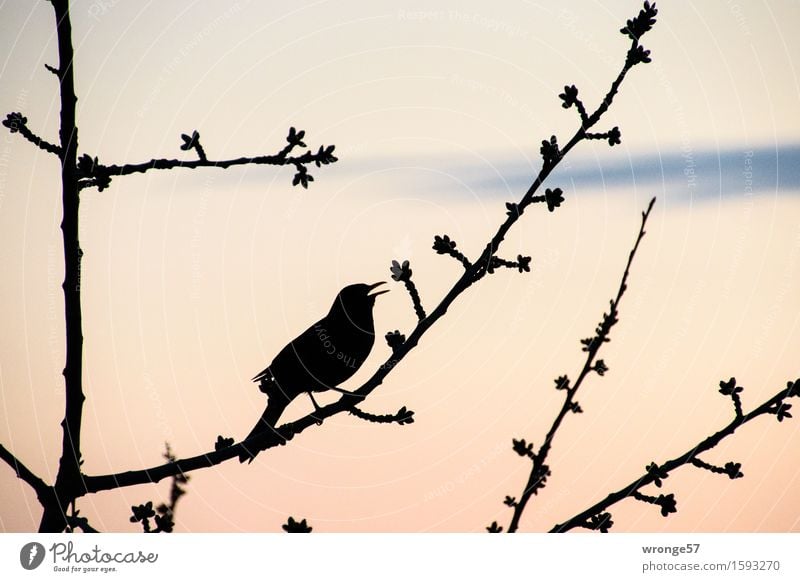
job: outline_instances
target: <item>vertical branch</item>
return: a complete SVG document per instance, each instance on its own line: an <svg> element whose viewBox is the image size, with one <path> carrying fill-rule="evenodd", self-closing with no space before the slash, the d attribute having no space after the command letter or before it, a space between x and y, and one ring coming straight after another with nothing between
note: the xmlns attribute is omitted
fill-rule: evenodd
<svg viewBox="0 0 800 582"><path fill-rule="evenodd" d="M74 53L71 40L71 26L68 0L52 0L56 19L59 61L58 73L61 103L59 136L60 148L63 216L61 225L64 251L65 275L63 285L66 333L66 361L63 373L65 381L65 415L62 425L63 432L62 453L55 485L56 494L54 501L46 505L40 525L40 531L62 531L66 526L67 505L75 498L75 493L80 487L80 437L84 396L82 386L82 352L83 342L80 293L82 252L79 242L79 192L76 167L78 138L76 123L76 100L73 70Z"/></svg>

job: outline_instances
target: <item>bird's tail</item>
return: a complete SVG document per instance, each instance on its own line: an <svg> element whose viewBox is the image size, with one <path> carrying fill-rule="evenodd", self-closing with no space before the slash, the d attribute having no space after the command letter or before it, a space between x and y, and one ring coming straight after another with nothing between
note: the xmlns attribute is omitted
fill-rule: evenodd
<svg viewBox="0 0 800 582"><path fill-rule="evenodd" d="M269 396L269 400L267 405L259 420L244 440L246 441L258 435L265 435L274 434L276 425L280 417L288 405L290 400L282 395L274 394ZM246 461L251 462L262 449L257 443L245 444L245 452L240 453L239 458L240 462L244 463Z"/></svg>

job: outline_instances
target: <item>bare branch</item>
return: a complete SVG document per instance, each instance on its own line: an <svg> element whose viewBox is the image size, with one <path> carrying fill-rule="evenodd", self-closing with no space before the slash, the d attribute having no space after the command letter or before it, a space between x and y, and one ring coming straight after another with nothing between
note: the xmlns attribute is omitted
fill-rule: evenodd
<svg viewBox="0 0 800 582"><path fill-rule="evenodd" d="M800 397L800 378L787 383L787 388L780 391L747 414L738 415L727 425L715 433L709 436L681 455L657 466L658 471L649 470L626 486L608 495L602 500L564 522L556 525L549 531L553 533L560 533L568 531L576 527L580 527L594 516L602 513L615 504L627 498L639 495L639 490L652 483L656 485L660 474L662 478L667 473L685 465L694 463L699 455L714 448L724 439L734 434L736 430L755 419L766 414L777 414L788 405L784 403L785 398ZM738 476L738 468L734 475Z"/></svg>
<svg viewBox="0 0 800 582"><path fill-rule="evenodd" d="M82 155L78 163L80 188L96 187L101 191L108 187L113 177L146 172L152 170L169 170L177 168L192 169L210 167L224 169L241 165L255 165L294 166L296 170L293 180L293 185L300 185L305 188L315 179L308 172L307 165L313 164L319 167L337 162L338 158L333 155L336 146L320 146L316 152L308 151L300 155L294 156L289 155L295 147L307 147L302 140L306 132L296 130L292 126L286 139L288 144L276 154L251 157L244 157L222 160L209 160L199 140L199 133L195 130L191 135L181 134L183 143L180 147L183 151L195 150L198 155L198 160L156 159L141 163L117 165L105 165L87 154Z"/></svg>
<svg viewBox="0 0 800 582"><path fill-rule="evenodd" d="M608 369L603 360L594 361L601 346L608 341L610 330L617 321L619 303L627 288L627 282L634 257L645 234L645 227L656 200L655 196L642 214L641 224L636 240L628 258L615 299L611 300L611 308L598 326L596 336L588 340L583 340L584 346L587 356L575 384L571 387L567 376L562 376L556 379L556 388L565 391L565 398L561 408L546 435L544 442L536 453L532 453L532 445L524 448L525 440L514 441L515 451L530 458L532 465L528 480L517 502L513 506L513 515L507 530L511 534L518 530L520 520L528 502L543 487L550 472L546 462L553 440L568 412L581 412L580 406L574 398L586 378L593 370L602 376ZM523 444L518 448L518 442Z"/></svg>
<svg viewBox="0 0 800 582"><path fill-rule="evenodd" d="M401 263L393 260L390 269L391 275L393 280L404 283L407 291L412 300L416 315L420 321L426 318L426 313L422 305L420 296L415 284L412 279L412 271L410 267L409 261L406 260Z"/></svg>

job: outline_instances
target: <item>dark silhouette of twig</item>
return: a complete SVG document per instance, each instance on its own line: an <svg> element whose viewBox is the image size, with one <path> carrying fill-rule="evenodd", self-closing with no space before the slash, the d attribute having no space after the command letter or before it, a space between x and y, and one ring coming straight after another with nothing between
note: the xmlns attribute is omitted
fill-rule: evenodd
<svg viewBox="0 0 800 582"><path fill-rule="evenodd" d="M471 262L466 258L464 254L457 250L457 246L456 241L452 240L448 235L439 236L437 235L434 239L434 243L432 247L438 254L446 254L461 262L465 269L470 269L472 266Z"/></svg>
<svg viewBox="0 0 800 582"><path fill-rule="evenodd" d="M370 422L382 424L387 424L396 423L400 425L411 424L414 422L414 412L408 409L404 406L394 414L390 414L378 415L366 412L354 406L350 410L351 414L363 420Z"/></svg>
<svg viewBox="0 0 800 582"><path fill-rule="evenodd" d="M746 414L737 414L731 422L706 438L681 455L677 457L660 464L650 463L645 473L624 487L608 495L602 500L560 524L555 525L549 532L560 533L579 527L594 529L593 522L602 514L609 522L612 516L606 511L618 502L630 497L660 506L662 515L666 516L677 511L677 505L673 494L654 497L641 494L639 490L652 483L658 488L671 472L685 465L690 465L717 473L725 474L731 479L742 478L741 464L730 462L721 470L700 461L697 456L716 447L722 440L732 435L742 426L763 415L775 415L779 422L792 415L787 411L792 407L786 400L795 397L800 397L800 378L787 382L787 386Z"/></svg>
<svg viewBox="0 0 800 582"><path fill-rule="evenodd" d="M393 280L400 282L404 284L412 300L415 312L420 321L426 318L426 313L422 305L420 296L415 284L412 279L412 272L409 261L406 260L401 263L393 260L390 269L391 275Z"/></svg>
<svg viewBox="0 0 800 582"><path fill-rule="evenodd" d="M431 312L420 318L416 326L402 342L393 340L392 353L364 384L350 394L344 394L340 400L322 407L295 421L279 426L269 434L265 433L251 437L228 448L220 448L207 453L146 469L84 477L86 493L157 481L175 474L212 466L252 450L261 451L285 444L297 434L312 426L320 425L327 418L343 412L348 412L373 392L404 357L415 348L422 337L447 311L452 303L473 284L486 275L494 257L506 235L531 203L545 203L549 211L553 211L564 202L563 193L559 188L547 189L543 195L535 195L540 187L565 154L586 138L587 131L597 123L610 106L628 71L638 63L649 62L649 58L637 39L652 26L652 22L647 26L635 25L639 35L632 39L625 63L596 110L584 120L564 148L559 149L555 136L542 142L541 152L543 160L543 166L531 185L513 209L507 204L506 218L485 246L481 254L459 278ZM402 276L403 266L395 260L392 264L392 275L399 269ZM644 4L648 15L655 15L655 5Z"/></svg>
<svg viewBox="0 0 800 582"><path fill-rule="evenodd" d="M62 153L62 148L46 141L33 133L27 126L27 118L18 112L14 112L7 115L6 119L2 123L12 134L17 132L26 139L38 147L48 152L60 157Z"/></svg>
<svg viewBox="0 0 800 582"><path fill-rule="evenodd" d="M507 496L505 504L513 509L513 515L508 527L508 534L518 531L520 520L532 496L544 487L551 471L546 463L554 438L568 413L579 413L583 411L575 398L585 379L593 372L604 375L608 368L603 360L594 361L602 345L610 340L609 335L612 327L618 322L619 304L626 290L631 267L640 243L646 233L645 227L656 200L654 196L643 213L637 237L628 258L615 298L610 301L610 310L605 313L593 337L582 340L583 350L587 354L583 365L575 383L571 386L569 378L565 375L558 377L555 381L556 389L564 391L564 401L561 408L547 433L543 443L535 453L531 444L522 439L513 441L513 450L531 461L532 467L526 484L518 500Z"/></svg>

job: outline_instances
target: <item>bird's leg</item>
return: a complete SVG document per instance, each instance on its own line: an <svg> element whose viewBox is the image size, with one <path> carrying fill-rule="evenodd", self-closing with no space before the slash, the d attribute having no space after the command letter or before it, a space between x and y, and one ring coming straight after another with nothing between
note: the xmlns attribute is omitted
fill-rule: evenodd
<svg viewBox="0 0 800 582"><path fill-rule="evenodd" d="M336 387L329 387L329 389L340 393L344 395L350 396L356 398L363 399L367 396L357 394L354 392L347 391L343 389Z"/></svg>
<svg viewBox="0 0 800 582"><path fill-rule="evenodd" d="M315 408L315 412L320 412L321 408L315 399L312 392L308 391L307 393L312 403Z"/></svg>

